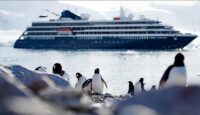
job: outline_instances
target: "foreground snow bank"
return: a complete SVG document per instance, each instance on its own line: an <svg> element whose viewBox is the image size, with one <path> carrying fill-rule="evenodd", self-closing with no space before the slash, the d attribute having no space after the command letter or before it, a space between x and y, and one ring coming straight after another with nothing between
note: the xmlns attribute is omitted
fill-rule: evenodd
<svg viewBox="0 0 200 115"><path fill-rule="evenodd" d="M9 71L2 67L0 67L0 114L3 115L28 115L26 114L33 115L37 115L60 114L69 114L69 115L71 114L67 112L60 109L59 108L47 103L43 101L39 98L34 95L33 94L30 90L17 80L15 78L10 71Z"/></svg>
<svg viewBox="0 0 200 115"><path fill-rule="evenodd" d="M69 82L63 79L59 76L51 74L32 71L28 69L18 65L14 65L10 66L0 66L0 114L12 114L17 115L21 114L42 115L61 115L65 114L70 115L79 115L83 114L88 115L200 115L200 102L199 98L200 92L200 86L180 87L174 87L167 89L160 90L156 91L152 91L137 95L133 97L129 95L121 96L114 96L111 94L97 95L99 94L89 94L87 95L80 93L75 92L70 86Z"/></svg>

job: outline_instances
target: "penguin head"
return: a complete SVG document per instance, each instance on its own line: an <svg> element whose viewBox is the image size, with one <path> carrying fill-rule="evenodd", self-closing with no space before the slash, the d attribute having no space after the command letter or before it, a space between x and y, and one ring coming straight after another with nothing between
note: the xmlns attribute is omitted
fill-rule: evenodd
<svg viewBox="0 0 200 115"><path fill-rule="evenodd" d="M157 90L156 89L156 85L153 85L151 89L153 91Z"/></svg>
<svg viewBox="0 0 200 115"><path fill-rule="evenodd" d="M143 83L144 79L145 78L140 78L139 82Z"/></svg>
<svg viewBox="0 0 200 115"><path fill-rule="evenodd" d="M96 68L94 72L95 74L99 74L100 72L99 68Z"/></svg>
<svg viewBox="0 0 200 115"><path fill-rule="evenodd" d="M63 70L62 72L62 67L60 63L55 63L53 67L53 72L54 74L58 74L62 76Z"/></svg>
<svg viewBox="0 0 200 115"><path fill-rule="evenodd" d="M178 53L175 57L174 66L184 66L184 55L182 53Z"/></svg>
<svg viewBox="0 0 200 115"><path fill-rule="evenodd" d="M77 72L76 75L77 79L78 79L83 75L81 73Z"/></svg>
<svg viewBox="0 0 200 115"><path fill-rule="evenodd" d="M152 89L156 89L156 85L152 85Z"/></svg>
<svg viewBox="0 0 200 115"><path fill-rule="evenodd" d="M133 82L132 81L128 81L129 85L129 87L134 87Z"/></svg>
<svg viewBox="0 0 200 115"><path fill-rule="evenodd" d="M132 81L128 81L129 85L133 84L133 82Z"/></svg>

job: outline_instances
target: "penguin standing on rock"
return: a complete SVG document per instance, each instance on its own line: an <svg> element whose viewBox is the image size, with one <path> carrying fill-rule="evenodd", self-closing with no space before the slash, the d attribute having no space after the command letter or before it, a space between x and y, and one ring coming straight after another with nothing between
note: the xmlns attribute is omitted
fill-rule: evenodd
<svg viewBox="0 0 200 115"><path fill-rule="evenodd" d="M136 95L141 93L145 92L144 85L145 85L144 80L144 78L140 78L140 79L135 85L135 93Z"/></svg>
<svg viewBox="0 0 200 115"><path fill-rule="evenodd" d="M131 81L128 82L129 84L128 94L132 95L131 96L135 95L133 82Z"/></svg>
<svg viewBox="0 0 200 115"><path fill-rule="evenodd" d="M60 75L61 76L65 79L69 81L70 81L68 74L64 71L63 72L62 67L60 63L55 63L53 66L53 73L56 74Z"/></svg>
<svg viewBox="0 0 200 115"><path fill-rule="evenodd" d="M187 77L186 70L184 63L184 55L180 53L178 53L175 57L175 59L174 64L169 66L164 73L160 81L159 88L166 88L174 86L180 86L185 87L186 85L186 81Z"/></svg>
<svg viewBox="0 0 200 115"><path fill-rule="evenodd" d="M83 75L82 77L82 74L78 72L77 74L76 72L76 76L78 80L75 86L75 91L80 92L82 92L82 87L83 83L87 80L86 79Z"/></svg>
<svg viewBox="0 0 200 115"><path fill-rule="evenodd" d="M92 87L93 93L102 94L103 93L104 83L107 89L107 85L105 81L102 77L100 73L100 71L98 67L96 70L95 68L94 74L92 78Z"/></svg>

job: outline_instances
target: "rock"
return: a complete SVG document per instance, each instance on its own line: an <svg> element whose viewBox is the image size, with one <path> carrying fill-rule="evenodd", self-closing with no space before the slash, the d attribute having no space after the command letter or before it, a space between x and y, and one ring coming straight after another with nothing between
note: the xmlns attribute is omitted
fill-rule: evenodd
<svg viewBox="0 0 200 115"><path fill-rule="evenodd" d="M94 115L97 113L95 108L92 107L92 103L91 99L87 96L79 92L75 92L74 90L70 89L64 89L66 90L60 89L54 89L50 88L40 92L40 94L39 94L41 98L48 102L50 102L68 111L71 111L77 114L81 114Z"/></svg>
<svg viewBox="0 0 200 115"><path fill-rule="evenodd" d="M65 88L70 86L70 83L68 81L63 78L59 76L54 74L50 74L43 72L38 72L30 70L22 66L18 65L12 65L10 66L2 66L6 69L10 71L11 71L11 72L14 76L15 77L24 84L24 85L29 86L35 81L37 81L43 78L43 77L47 77L51 80L53 81L56 86L61 88Z"/></svg>
<svg viewBox="0 0 200 115"><path fill-rule="evenodd" d="M118 115L126 115L130 114L137 115L199 115L200 113L200 102L199 98L200 92L200 87L198 86L191 86L191 87L184 88L186 87L175 87L163 90L155 91L153 91L139 95L124 101L120 102L115 111L115 114Z"/></svg>
<svg viewBox="0 0 200 115"><path fill-rule="evenodd" d="M33 95L32 94L23 84L16 80L13 76L9 71L2 67L0 67L0 114L3 115L11 115L9 114L16 115L27 115L25 114L34 115L48 115L53 114L51 115L62 114L67 114L72 115L74 114L70 112L66 112L52 105L46 103L41 100Z"/></svg>
<svg viewBox="0 0 200 115"><path fill-rule="evenodd" d="M31 83L28 87L33 93L37 94L41 91L54 86L54 83L53 86L51 82L53 82L51 80L47 80L43 79L45 78L49 79L46 77L42 77L44 78L38 79L36 80Z"/></svg>

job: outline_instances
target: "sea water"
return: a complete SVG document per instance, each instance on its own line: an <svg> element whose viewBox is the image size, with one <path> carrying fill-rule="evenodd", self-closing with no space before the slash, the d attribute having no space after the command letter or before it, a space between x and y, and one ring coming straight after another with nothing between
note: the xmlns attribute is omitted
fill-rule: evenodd
<svg viewBox="0 0 200 115"><path fill-rule="evenodd" d="M152 85L158 85L163 73L168 66L173 63L175 55L179 52L183 53L185 56L185 63L188 75L187 84L190 85L196 84L200 84L200 49L175 50L167 51L157 51L125 50L116 50L112 51L100 50L77 50L73 51L61 50L43 50L21 49L15 49L11 46L0 46L0 64L9 65L18 64L26 67L33 70L39 66L43 66L47 67L48 72L51 73L52 71L52 67L54 63L61 63L64 70L68 73L70 77L70 81L73 87L77 80L74 73L78 72L82 73L86 78L91 78L94 72L94 68L100 68L100 72L103 77L108 84L108 88L104 90L104 93L110 93L116 95L122 95L127 93L128 87L128 81L135 83L142 77L144 78L145 86L146 89L150 89Z"/></svg>

